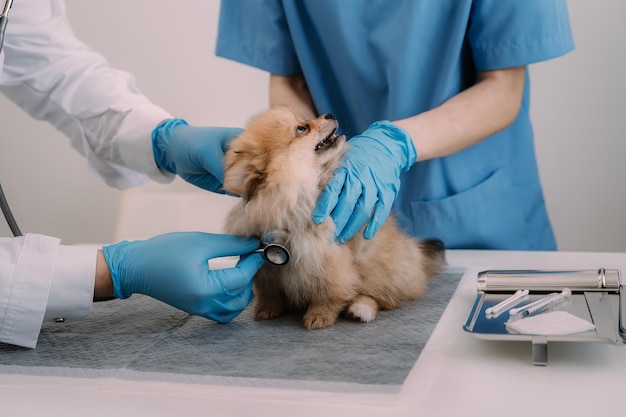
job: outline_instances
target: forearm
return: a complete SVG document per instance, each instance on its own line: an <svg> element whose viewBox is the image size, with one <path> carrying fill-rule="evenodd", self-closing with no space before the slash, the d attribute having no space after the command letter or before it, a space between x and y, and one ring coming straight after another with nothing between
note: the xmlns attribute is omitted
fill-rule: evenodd
<svg viewBox="0 0 626 417"><path fill-rule="evenodd" d="M270 107L281 106L285 106L298 113L307 120L317 117L317 113L306 82L301 74L293 76L281 76L272 74L270 77L269 95Z"/></svg>
<svg viewBox="0 0 626 417"><path fill-rule="evenodd" d="M98 250L97 254L96 265L96 272L94 290L94 299L98 299L107 298L113 296L113 288L111 276L109 269L104 256L102 250Z"/></svg>
<svg viewBox="0 0 626 417"><path fill-rule="evenodd" d="M425 160L449 155L471 146L509 126L516 118L520 108L524 85L526 67L517 67L502 70L478 72L476 84L433 109L405 119L392 122L406 130L412 138L418 154L418 160ZM317 117L314 104L305 81L302 75L288 77L271 75L270 80L270 106L284 105L300 113L306 118Z"/></svg>
<svg viewBox="0 0 626 417"><path fill-rule="evenodd" d="M508 69L478 73L478 79L475 85L453 97L438 107L426 112L401 120L392 122L407 131L413 140L418 156L418 161L447 156L471 146L507 127L515 120L520 109L525 77L525 66Z"/></svg>

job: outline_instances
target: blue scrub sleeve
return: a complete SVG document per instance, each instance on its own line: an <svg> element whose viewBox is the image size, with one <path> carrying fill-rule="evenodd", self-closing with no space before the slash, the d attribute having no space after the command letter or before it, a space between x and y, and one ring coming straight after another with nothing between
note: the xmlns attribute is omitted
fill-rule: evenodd
<svg viewBox="0 0 626 417"><path fill-rule="evenodd" d="M257 0L253 1L239 0L222 0L220 7L220 11L216 51L217 56L229 59L264 70L276 75L294 75L302 72L299 64L281 2L277 0Z"/></svg>
<svg viewBox="0 0 626 417"><path fill-rule="evenodd" d="M473 5L470 22L469 39L477 70L493 70L526 65L554 58L565 54L574 48L574 43L568 13L566 0L476 0Z"/></svg>

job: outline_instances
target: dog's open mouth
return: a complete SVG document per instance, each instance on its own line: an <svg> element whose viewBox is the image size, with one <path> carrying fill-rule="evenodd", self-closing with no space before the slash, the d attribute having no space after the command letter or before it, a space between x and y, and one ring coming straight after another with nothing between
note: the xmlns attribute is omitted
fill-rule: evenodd
<svg viewBox="0 0 626 417"><path fill-rule="evenodd" d="M323 151L329 148L334 145L339 137L340 136L336 134L336 129L335 129L325 138L321 141L317 143L314 149L317 152Z"/></svg>

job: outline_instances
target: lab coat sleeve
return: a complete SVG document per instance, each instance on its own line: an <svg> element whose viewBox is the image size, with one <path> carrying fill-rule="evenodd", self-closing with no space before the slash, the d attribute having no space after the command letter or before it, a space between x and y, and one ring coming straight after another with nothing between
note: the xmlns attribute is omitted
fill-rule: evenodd
<svg viewBox="0 0 626 417"><path fill-rule="evenodd" d="M112 68L103 56L95 52L74 36L66 16L64 3L59 0L22 0L13 4L6 31L3 50L4 65L0 80L0 91L34 118L48 121L69 138L72 146L86 158L89 167L109 185L121 189L142 184L150 178L158 182L170 182L174 176L159 169L154 159L151 141L152 129L162 121L172 117L168 112L153 104L137 89L133 76L126 72Z"/></svg>
<svg viewBox="0 0 626 417"><path fill-rule="evenodd" d="M88 246L73 246L61 245L59 239L42 235L28 234L22 237L10 238L0 238L0 342L32 348L36 346L42 323L63 317L64 323L87 318L91 309L94 286L97 248Z"/></svg>

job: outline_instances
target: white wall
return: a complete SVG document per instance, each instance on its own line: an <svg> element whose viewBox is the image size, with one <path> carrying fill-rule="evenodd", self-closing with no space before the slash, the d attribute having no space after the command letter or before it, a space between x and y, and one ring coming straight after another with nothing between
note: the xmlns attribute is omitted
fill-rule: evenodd
<svg viewBox="0 0 626 417"><path fill-rule="evenodd" d="M569 5L576 46L575 51L561 58L532 66L532 114L534 122L538 157L548 205L560 248L564 250L607 251L626 251L626 165L623 160L626 155L626 80L624 73L626 62L626 30L622 21L626 11L626 3L622 0L569 0Z"/></svg>
<svg viewBox="0 0 626 417"><path fill-rule="evenodd" d="M533 112L539 162L549 208L561 250L592 251L626 251L626 222L621 217L626 208L626 192L622 186L626 171L622 159L626 152L626 85L622 73L626 63L626 31L617 18L626 15L626 3L622 0L570 0L569 5L577 49L566 57L531 66ZM139 88L156 103L197 125L241 125L253 114L265 107L267 102L267 75L263 72L215 57L214 52L218 6L218 0L187 0L175 2L163 0L101 1L67 0L68 13L78 36L106 56L113 65L135 74ZM0 180L22 229L61 237L67 243L110 242L116 238L114 230L123 193L105 186L87 168L82 157L70 149L65 138L45 123L32 120L4 98L0 96L0 125L3 133L0 143ZM177 180L172 186L151 185L141 188L166 192L193 189ZM0 236L10 235L9 229L0 218ZM209 205L206 212L209 217L221 210Z"/></svg>

